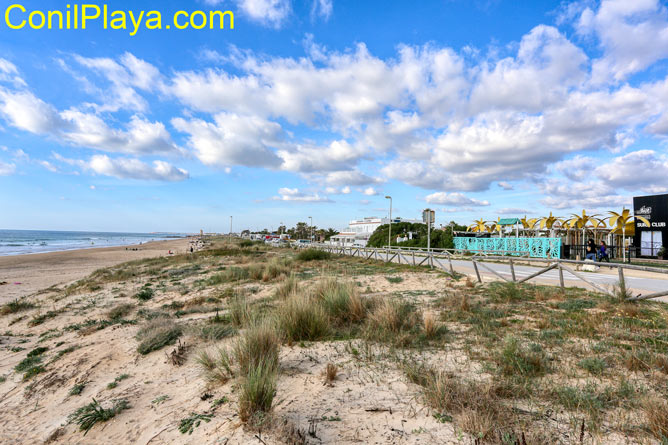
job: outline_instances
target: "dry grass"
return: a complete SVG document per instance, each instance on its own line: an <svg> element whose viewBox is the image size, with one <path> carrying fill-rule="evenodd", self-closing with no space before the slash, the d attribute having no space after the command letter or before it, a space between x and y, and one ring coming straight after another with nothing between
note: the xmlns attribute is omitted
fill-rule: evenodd
<svg viewBox="0 0 668 445"><path fill-rule="evenodd" d="M275 294L277 298L283 299L287 299L291 295L299 291L299 281L296 275L293 273L277 286Z"/></svg>
<svg viewBox="0 0 668 445"><path fill-rule="evenodd" d="M183 332L183 328L172 320L168 318L156 318L145 323L137 333L136 337L140 342L136 350L141 354L144 355L168 345L174 344Z"/></svg>
<svg viewBox="0 0 668 445"><path fill-rule="evenodd" d="M325 384L331 384L336 380L338 373L338 368L335 364L331 363L328 363L323 373L324 374Z"/></svg>
<svg viewBox="0 0 668 445"><path fill-rule="evenodd" d="M654 437L664 443L668 442L668 400L656 397L650 397L645 400L642 407L645 416L647 427Z"/></svg>
<svg viewBox="0 0 668 445"><path fill-rule="evenodd" d="M437 325L436 318L433 312L425 312L423 315L423 328L425 335L429 338L434 337L437 331Z"/></svg>

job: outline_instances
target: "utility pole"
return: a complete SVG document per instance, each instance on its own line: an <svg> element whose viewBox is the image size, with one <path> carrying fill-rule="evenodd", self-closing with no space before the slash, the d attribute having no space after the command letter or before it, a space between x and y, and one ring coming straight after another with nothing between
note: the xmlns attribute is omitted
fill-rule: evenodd
<svg viewBox="0 0 668 445"><path fill-rule="evenodd" d="M389 215L389 221L388 240L388 248L391 247L391 235L392 215L392 197L388 195L389 196L385 196L385 198L390 200Z"/></svg>

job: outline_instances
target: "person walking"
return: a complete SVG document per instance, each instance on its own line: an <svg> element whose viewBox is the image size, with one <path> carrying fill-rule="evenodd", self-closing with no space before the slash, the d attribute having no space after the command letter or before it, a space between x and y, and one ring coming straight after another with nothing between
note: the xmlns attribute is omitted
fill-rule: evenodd
<svg viewBox="0 0 668 445"><path fill-rule="evenodd" d="M607 252L607 246L605 242L603 241L602 240L599 249L599 260L601 263L604 259L608 262L610 262L609 256Z"/></svg>
<svg viewBox="0 0 668 445"><path fill-rule="evenodd" d="M594 241L590 238L586 246L586 252L585 250L586 256L586 260L589 260L596 261L596 252L597 250Z"/></svg>

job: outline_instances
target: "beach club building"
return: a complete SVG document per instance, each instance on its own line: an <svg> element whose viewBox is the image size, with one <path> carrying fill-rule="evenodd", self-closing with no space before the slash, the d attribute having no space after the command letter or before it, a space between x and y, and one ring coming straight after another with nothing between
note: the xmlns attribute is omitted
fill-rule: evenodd
<svg viewBox="0 0 668 445"><path fill-rule="evenodd" d="M633 198L633 207L635 215L643 217L649 221L649 226L640 220L635 220L635 232L633 236L633 241L636 256L643 257L658 257L663 255L663 243L668 237L668 194L662 194L658 195L642 196Z"/></svg>
<svg viewBox="0 0 668 445"><path fill-rule="evenodd" d="M370 237L377 228L382 225L389 224L390 218L370 217L366 217L362 219L350 221L349 226L338 234L330 237L330 244L342 246L358 246L365 247ZM392 224L402 223L400 222L417 223L423 224L423 220L411 219L406 219L397 217L392 219Z"/></svg>

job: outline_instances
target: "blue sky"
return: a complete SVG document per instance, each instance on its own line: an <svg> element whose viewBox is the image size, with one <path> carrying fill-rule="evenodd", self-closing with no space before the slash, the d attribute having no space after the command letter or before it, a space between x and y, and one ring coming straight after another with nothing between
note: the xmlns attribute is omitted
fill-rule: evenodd
<svg viewBox="0 0 668 445"><path fill-rule="evenodd" d="M393 197L395 215L417 219L424 207L436 208L437 223L549 213L565 215L585 208L593 213L629 207L634 196L668 191L666 143L668 132L668 11L665 3L653 0L594 2L471 0L372 1L316 0L141 1L145 10L158 9L168 24L176 10L232 10L235 17L234 30L140 30L134 36L93 23L85 30L9 29L4 20L0 24L0 223L0 228L129 231L227 231L233 214L235 230L270 228L312 219L317 226L343 228L352 218L387 215L387 193ZM67 2L43 1L38 8L26 3L27 13L11 12L17 21L33 10L65 10ZM109 9L139 12L138 2L109 1Z"/></svg>

